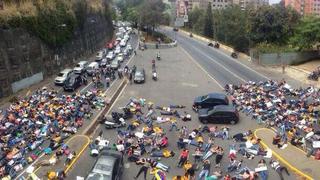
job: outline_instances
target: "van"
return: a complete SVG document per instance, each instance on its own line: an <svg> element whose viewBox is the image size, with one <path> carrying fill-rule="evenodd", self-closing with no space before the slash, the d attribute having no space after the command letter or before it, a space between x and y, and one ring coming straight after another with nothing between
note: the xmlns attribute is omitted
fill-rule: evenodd
<svg viewBox="0 0 320 180"><path fill-rule="evenodd" d="M85 72L87 68L89 63L87 62L89 61L80 61L73 70L74 70L75 74L81 74Z"/></svg>
<svg viewBox="0 0 320 180"><path fill-rule="evenodd" d="M95 62L91 62L88 66L87 70L87 74L91 76L95 71L95 70L99 68L99 63Z"/></svg>

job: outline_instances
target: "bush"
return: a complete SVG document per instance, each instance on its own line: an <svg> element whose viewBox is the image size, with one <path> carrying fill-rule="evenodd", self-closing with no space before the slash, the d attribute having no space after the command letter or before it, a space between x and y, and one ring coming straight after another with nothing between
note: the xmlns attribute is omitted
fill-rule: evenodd
<svg viewBox="0 0 320 180"><path fill-rule="evenodd" d="M272 44L264 43L259 43L256 47L258 51L258 52L263 53L269 53L286 52L295 52L296 50L297 49L290 47L292 46L280 46Z"/></svg>

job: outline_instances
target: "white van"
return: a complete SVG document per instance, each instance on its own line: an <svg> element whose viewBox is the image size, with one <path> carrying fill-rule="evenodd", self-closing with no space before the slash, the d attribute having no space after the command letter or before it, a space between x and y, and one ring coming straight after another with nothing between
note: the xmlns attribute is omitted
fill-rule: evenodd
<svg viewBox="0 0 320 180"><path fill-rule="evenodd" d="M73 70L74 70L74 73L79 74L81 74L85 72L87 68L89 63L87 62L89 61L80 61Z"/></svg>
<svg viewBox="0 0 320 180"><path fill-rule="evenodd" d="M99 68L99 63L95 62L91 62L88 66L87 69L87 73L88 75L92 75L95 71L95 70Z"/></svg>

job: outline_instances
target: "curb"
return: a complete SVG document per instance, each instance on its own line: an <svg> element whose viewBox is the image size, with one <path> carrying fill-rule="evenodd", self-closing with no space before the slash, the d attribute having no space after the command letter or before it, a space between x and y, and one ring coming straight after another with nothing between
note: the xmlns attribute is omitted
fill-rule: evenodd
<svg viewBox="0 0 320 180"><path fill-rule="evenodd" d="M120 93L128 82L127 80L123 80L121 83L121 84L117 89L116 91L112 96L108 104L101 112L93 121L94 121L93 123L89 125L89 128L84 131L84 134L88 136L91 135L99 124L98 118L99 119L101 119L109 110L112 106L112 105L115 101L119 95Z"/></svg>
<svg viewBox="0 0 320 180"><path fill-rule="evenodd" d="M304 73L308 75L312 72L310 72L309 71L299 68L298 68L294 66L288 66L293 69Z"/></svg>
<svg viewBox="0 0 320 180"><path fill-rule="evenodd" d="M267 144L263 142L263 140L260 141L260 142L263 147L263 148L268 149L270 149L272 151L272 155L276 157L278 160L284 164L290 169L295 172L299 175L308 180L313 180L313 178L311 176L304 173L298 169L293 166L283 158L277 153L272 150ZM254 135L257 139L258 138L257 133L257 131L262 130L268 130L273 132L275 132L271 130L266 128L259 128L254 131Z"/></svg>

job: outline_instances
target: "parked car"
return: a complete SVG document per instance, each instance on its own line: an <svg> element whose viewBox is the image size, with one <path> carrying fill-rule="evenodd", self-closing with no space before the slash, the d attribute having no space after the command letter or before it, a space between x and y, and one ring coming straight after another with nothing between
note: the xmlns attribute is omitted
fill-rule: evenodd
<svg viewBox="0 0 320 180"><path fill-rule="evenodd" d="M97 62L93 62L89 64L87 70L87 74L91 76L95 71L95 70L99 68L99 64Z"/></svg>
<svg viewBox="0 0 320 180"><path fill-rule="evenodd" d="M117 46L115 50L115 54L117 54L121 53L121 47L119 46Z"/></svg>
<svg viewBox="0 0 320 180"><path fill-rule="evenodd" d="M63 85L66 79L67 79L73 74L73 70L71 69L65 69L59 73L55 79L54 83L57 85Z"/></svg>
<svg viewBox="0 0 320 180"><path fill-rule="evenodd" d="M232 106L226 105L218 105L211 108L200 109L198 113L198 117L201 122L205 124L210 123L219 123L226 124L231 123L229 124L234 124L238 123L239 119L239 114L236 108Z"/></svg>
<svg viewBox="0 0 320 180"><path fill-rule="evenodd" d="M63 87L65 91L73 91L80 87L83 83L82 78L80 75L73 75L71 76L67 79L66 80L64 84L64 87Z"/></svg>
<svg viewBox="0 0 320 180"><path fill-rule="evenodd" d="M124 57L122 53L119 53L117 57L117 59L120 63L124 61Z"/></svg>
<svg viewBox="0 0 320 180"><path fill-rule="evenodd" d="M174 26L173 31L179 31L179 30L176 26L175 28Z"/></svg>
<svg viewBox="0 0 320 180"><path fill-rule="evenodd" d="M118 69L120 65L119 61L116 59L112 61L111 64L111 68L114 69Z"/></svg>
<svg viewBox="0 0 320 180"><path fill-rule="evenodd" d="M217 105L227 105L229 104L229 100L227 96L225 94L219 93L211 93L203 96L199 96L195 98L193 105L193 109L197 111L198 109L205 108L211 108Z"/></svg>
<svg viewBox="0 0 320 180"><path fill-rule="evenodd" d="M132 51L133 50L131 45L129 43L126 48L130 51Z"/></svg>
<svg viewBox="0 0 320 180"><path fill-rule="evenodd" d="M74 72L74 73L78 74L82 74L82 73L86 72L86 70L89 64L88 61L80 61L73 70Z"/></svg>
<svg viewBox="0 0 320 180"><path fill-rule="evenodd" d="M126 45L126 40L124 39L122 39L120 43L121 48L122 47L125 47Z"/></svg>
<svg viewBox="0 0 320 180"><path fill-rule="evenodd" d="M98 51L96 55L96 59L94 59L98 62L100 61L104 58L104 54L105 55L103 50L99 51Z"/></svg>
<svg viewBox="0 0 320 180"><path fill-rule="evenodd" d="M107 60L111 60L114 59L115 55L116 54L112 51L111 51L107 54L106 58Z"/></svg>
<svg viewBox="0 0 320 180"><path fill-rule="evenodd" d="M144 83L145 81L145 70L143 69L139 69L141 70L136 70L135 74L134 75L134 79L133 79L135 83Z"/></svg>
<svg viewBox="0 0 320 180"><path fill-rule="evenodd" d="M106 58L102 59L99 65L101 67L106 67L108 63L108 62Z"/></svg>
<svg viewBox="0 0 320 180"><path fill-rule="evenodd" d="M86 180L120 180L123 172L123 156L120 152L113 151L107 150L109 151L105 151L101 152L101 153L91 171L86 178Z"/></svg>

